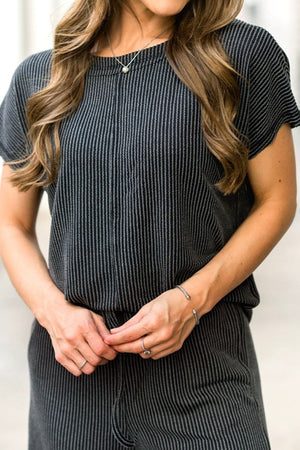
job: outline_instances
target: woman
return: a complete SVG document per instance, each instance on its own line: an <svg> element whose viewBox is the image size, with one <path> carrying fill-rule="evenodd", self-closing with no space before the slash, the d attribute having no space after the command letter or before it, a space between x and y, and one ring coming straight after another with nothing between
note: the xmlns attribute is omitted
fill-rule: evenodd
<svg viewBox="0 0 300 450"><path fill-rule="evenodd" d="M252 310L260 300L251 274L289 227L295 212L295 170L291 128L300 124L300 117L289 84L288 59L267 31L235 19L243 2L238 0L122 0L77 0L56 29L54 50L32 55L18 67L1 108L1 154L7 163L3 169L1 193L1 254L13 284L36 317L28 349L31 380L30 449L46 450L145 449L269 449L257 364L249 327ZM48 268L39 249L35 233L35 221L43 190L47 191L52 218Z"/></svg>

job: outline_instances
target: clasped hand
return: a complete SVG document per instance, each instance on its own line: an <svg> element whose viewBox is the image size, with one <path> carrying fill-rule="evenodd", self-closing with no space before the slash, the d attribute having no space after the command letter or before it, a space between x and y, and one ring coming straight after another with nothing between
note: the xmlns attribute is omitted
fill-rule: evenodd
<svg viewBox="0 0 300 450"><path fill-rule="evenodd" d="M177 287L166 291L142 307L137 314L121 326L110 330L110 333L104 336L104 342L118 352L139 354L142 358L146 358L158 359L180 350L185 340L189 335L195 326L196 322L193 313L193 307L191 302L185 299L182 293ZM144 353L144 348L152 351L151 354Z"/></svg>
<svg viewBox="0 0 300 450"><path fill-rule="evenodd" d="M185 299L181 291L176 287L163 293L145 305L129 320L120 327L108 330L103 318L99 315L82 307L73 305L60 298L45 303L43 318L40 322L47 330L50 336L55 353L56 360L75 376L79 376L83 373L88 375L94 372L97 366L106 364L114 359L119 352L139 354L143 358L159 359L179 350L195 326L196 322L193 313L193 303ZM151 350L151 354L144 353L145 348Z"/></svg>

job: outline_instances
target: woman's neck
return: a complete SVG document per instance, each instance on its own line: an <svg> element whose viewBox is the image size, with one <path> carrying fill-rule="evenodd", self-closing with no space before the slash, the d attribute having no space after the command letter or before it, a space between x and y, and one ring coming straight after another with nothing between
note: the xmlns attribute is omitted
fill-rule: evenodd
<svg viewBox="0 0 300 450"><path fill-rule="evenodd" d="M113 20L108 32L111 46L117 56L139 50L158 34L159 36L151 42L152 46L163 42L170 38L174 22L174 17L156 15L139 2L135 2L132 8L134 13L124 6ZM95 53L101 56L111 56L111 50L106 39L101 44L101 49Z"/></svg>

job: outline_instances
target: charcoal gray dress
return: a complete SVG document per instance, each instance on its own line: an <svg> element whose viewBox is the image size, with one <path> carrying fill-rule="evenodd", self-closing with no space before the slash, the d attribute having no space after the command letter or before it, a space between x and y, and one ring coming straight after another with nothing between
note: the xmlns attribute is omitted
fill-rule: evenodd
<svg viewBox="0 0 300 450"><path fill-rule="evenodd" d="M73 304L84 306L102 315L109 328L122 324L149 301L193 275L219 252L247 216L253 203L253 194L247 178L235 195L223 196L214 185L222 177L222 166L206 147L201 126L201 111L197 100L172 70L165 53L167 42L143 50L132 64L129 72L123 75L121 65L112 57L95 57L86 75L85 91L78 109L62 122L60 132L62 150L61 165L57 181L46 188L52 219L49 252L49 271L53 281ZM211 312L203 317L180 351L160 360L143 360L140 356L120 354L116 359L89 376L74 377L56 362L48 333L34 320L28 353L31 378L31 393L29 450L88 450L134 448L138 449L265 450L269 448L257 363L249 326L253 307L258 305L259 297L254 280L252 276L223 298ZM234 66L240 74L241 99L235 126L250 139L249 158L253 158L272 142L282 124L300 125L300 116L290 87L288 59L268 31L236 20L220 32L220 38ZM17 68L0 111L0 151L5 161L15 160L25 155L26 120L25 107L27 99L46 84L50 74L51 50L30 56ZM133 58L132 53L119 58L125 65Z"/></svg>

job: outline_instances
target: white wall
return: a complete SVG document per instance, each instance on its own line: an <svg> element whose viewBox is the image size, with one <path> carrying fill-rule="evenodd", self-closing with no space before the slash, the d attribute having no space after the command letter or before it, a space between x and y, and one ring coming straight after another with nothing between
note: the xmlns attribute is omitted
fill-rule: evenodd
<svg viewBox="0 0 300 450"><path fill-rule="evenodd" d="M0 72L0 98L2 99L8 86L9 81L15 67L22 57L20 44L21 40L22 32L20 24L21 22L21 7L20 9L21 0L11 0L7 2L2 1L0 8L0 38L1 46L2 68Z"/></svg>
<svg viewBox="0 0 300 450"><path fill-rule="evenodd" d="M33 53L50 48L52 47L53 33L55 25L58 19L72 2L68 0L2 0L0 7L0 35L2 63L2 69L0 72L0 99L2 99L8 88L11 77L17 65L27 56Z"/></svg>
<svg viewBox="0 0 300 450"><path fill-rule="evenodd" d="M287 54L289 58L291 66L291 75L293 90L298 101L300 102L300 37L299 33L300 13L300 1L298 0L269 0L246 0L241 16L241 18L253 23L257 24L267 29L275 38Z"/></svg>

